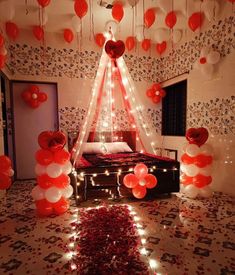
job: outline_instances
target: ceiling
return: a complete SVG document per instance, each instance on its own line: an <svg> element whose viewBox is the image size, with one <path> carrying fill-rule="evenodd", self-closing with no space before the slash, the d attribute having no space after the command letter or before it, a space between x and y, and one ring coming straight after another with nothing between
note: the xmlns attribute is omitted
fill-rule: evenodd
<svg viewBox="0 0 235 275"><path fill-rule="evenodd" d="M156 19L154 24L148 29L144 29L144 34L146 38L150 38L154 40L154 34L158 28L167 28L165 24L165 19L166 13L160 8L163 1L170 1L173 8L177 16L177 22L174 29L181 29L183 34L186 29L190 31L187 25L187 19L193 12L201 10L201 0L175 0L171 2L173 0L136 0L137 3L134 9L130 5L128 0L122 1L124 9L124 16L122 20L118 25L117 37L123 39L129 36L138 34L141 36L140 32L143 32L143 10L154 7L156 14ZM22 29L31 30L33 25L39 25L39 6L36 0L0 0L0 20L5 21L11 19ZM50 4L44 9L45 27L45 31L51 33L62 33L64 28L73 28L72 18L75 16L74 5L74 0L51 0ZM104 32L105 28L105 24L110 20L113 20L111 10L105 7L109 4L113 4L114 1L110 0L87 0L89 6L88 11L82 20L82 34L87 37L94 33ZM226 0L220 0L220 8L222 9ZM205 20L204 25L206 26L209 21ZM206 0L211 1L217 2L214 0Z"/></svg>

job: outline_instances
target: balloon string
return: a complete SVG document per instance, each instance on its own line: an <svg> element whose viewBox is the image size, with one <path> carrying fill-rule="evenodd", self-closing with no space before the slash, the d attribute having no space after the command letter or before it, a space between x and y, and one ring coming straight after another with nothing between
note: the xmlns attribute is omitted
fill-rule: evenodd
<svg viewBox="0 0 235 275"><path fill-rule="evenodd" d="M90 8L89 10L90 24L90 30L89 37L89 41L92 41L92 11L91 4L91 0L89 0L89 4Z"/></svg>
<svg viewBox="0 0 235 275"><path fill-rule="evenodd" d="M25 0L26 11L25 9L26 13L27 16L29 12L28 7L28 0Z"/></svg>

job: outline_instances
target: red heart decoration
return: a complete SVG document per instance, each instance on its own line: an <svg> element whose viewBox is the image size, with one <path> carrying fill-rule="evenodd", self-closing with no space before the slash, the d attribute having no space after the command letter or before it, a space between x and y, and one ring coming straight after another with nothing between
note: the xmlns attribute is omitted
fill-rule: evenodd
<svg viewBox="0 0 235 275"><path fill-rule="evenodd" d="M166 41L161 42L163 43L158 43L156 44L156 48L157 52L161 55L166 49L167 45Z"/></svg>
<svg viewBox="0 0 235 275"><path fill-rule="evenodd" d="M206 128L202 127L198 128L189 128L186 133L186 138L189 142L191 144L197 144L199 146L203 145L207 140L209 135L208 130Z"/></svg>
<svg viewBox="0 0 235 275"><path fill-rule="evenodd" d="M58 131L52 132L54 131L45 131L41 133L40 134L38 137L38 141L39 145L42 149L51 150L49 151L55 152L62 149L65 145L66 141L66 137L65 136L62 132Z"/></svg>
<svg viewBox="0 0 235 275"><path fill-rule="evenodd" d="M106 52L111 58L116 59L122 56L125 51L125 45L123 41L121 40L116 41L110 40L108 40L105 45L105 50Z"/></svg>

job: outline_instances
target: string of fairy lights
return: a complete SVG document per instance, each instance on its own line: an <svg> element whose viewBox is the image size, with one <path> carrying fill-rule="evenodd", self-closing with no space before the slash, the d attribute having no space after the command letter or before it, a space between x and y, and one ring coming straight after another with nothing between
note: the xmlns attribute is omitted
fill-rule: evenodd
<svg viewBox="0 0 235 275"><path fill-rule="evenodd" d="M150 258L148 258L148 250L146 249L147 239L147 233L142 224L141 223L141 219L138 215L133 206L124 204L124 206L127 206L133 221L133 225L136 229L138 233L141 243L139 250L140 254L144 257L143 261L148 262L150 274L156 274L157 269L159 268L159 264L157 260ZM77 225L80 223L79 218L78 209L74 209L72 217L71 215L71 221L74 225L71 227L72 231L69 236L68 235L70 241L69 242L67 246L66 257L70 262L70 267L72 271L74 271L79 267L77 267L75 258L78 252L76 250L76 240L79 236L80 231L77 231L77 226L76 228L75 222ZM103 206L96 206L95 209L102 207ZM87 210L93 209L92 208L92 207L88 207ZM112 205L109 206L112 207Z"/></svg>

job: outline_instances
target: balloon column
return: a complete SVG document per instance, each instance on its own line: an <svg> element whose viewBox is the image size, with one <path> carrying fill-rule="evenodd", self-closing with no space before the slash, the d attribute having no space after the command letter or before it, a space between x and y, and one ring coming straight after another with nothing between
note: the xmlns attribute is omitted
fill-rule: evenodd
<svg viewBox="0 0 235 275"><path fill-rule="evenodd" d="M181 176L181 191L187 196L191 198L195 198L197 196L208 197L212 195L211 187L209 186L212 181L211 173L213 157L212 156L212 149L210 145L206 144L208 137L208 130L202 127L200 128L191 128L187 130L186 134L186 138L188 141L184 149L184 153L181 158L182 163L181 166L182 175Z"/></svg>
<svg viewBox="0 0 235 275"><path fill-rule="evenodd" d="M146 187L150 189L154 188L157 184L157 179L154 175L150 174L148 174L148 169L146 165L142 163L138 163L134 168L134 174L131 173L126 175L123 179L123 184L128 188L132 188L132 193L136 198L140 199L144 198L147 193Z"/></svg>
<svg viewBox="0 0 235 275"><path fill-rule="evenodd" d="M151 98L152 102L156 104L160 102L162 98L166 96L166 93L164 89L162 89L160 84L158 83L154 83L151 88L149 88L146 92L147 97Z"/></svg>
<svg viewBox="0 0 235 275"><path fill-rule="evenodd" d="M11 166L11 161L7 156L3 155L1 155L0 158L0 190L4 190L9 188L11 185L11 178L14 174L14 172Z"/></svg>
<svg viewBox="0 0 235 275"><path fill-rule="evenodd" d="M5 40L2 34L0 32L0 71L5 65L7 55L7 51L5 47Z"/></svg>
<svg viewBox="0 0 235 275"><path fill-rule="evenodd" d="M47 99L47 94L39 91L39 87L35 85L32 85L24 91L22 92L21 96L22 98L29 107L34 108L38 108L41 103L46 101Z"/></svg>
<svg viewBox="0 0 235 275"><path fill-rule="evenodd" d="M35 172L37 176L37 186L33 188L32 192L32 196L35 201L37 212L39 216L48 216L53 213L58 215L62 214L67 211L69 207L69 203L67 199L71 196L73 192L73 188L70 184L70 179L68 175L71 171L72 166L70 162L70 154L67 150L63 149L66 142L66 139L63 133L59 131L51 132L53 131L44 131L39 135L38 140L39 146L42 148L37 151L35 156L37 163L35 168Z"/></svg>
<svg viewBox="0 0 235 275"><path fill-rule="evenodd" d="M207 47L203 48L202 47L199 59L197 60L195 64L195 68L200 70L206 77L211 77L214 71L214 65L218 63L220 59L220 54L219 52Z"/></svg>

